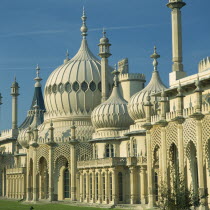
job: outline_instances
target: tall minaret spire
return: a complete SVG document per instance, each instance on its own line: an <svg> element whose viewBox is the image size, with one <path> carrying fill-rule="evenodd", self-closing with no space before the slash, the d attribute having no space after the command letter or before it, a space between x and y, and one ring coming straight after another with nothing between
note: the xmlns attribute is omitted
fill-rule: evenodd
<svg viewBox="0 0 210 210"><path fill-rule="evenodd" d="M18 134L18 124L17 126L18 122L18 102L19 90L19 86L16 80L16 76L12 84L11 88L12 104L12 131L14 136L17 136Z"/></svg>
<svg viewBox="0 0 210 210"><path fill-rule="evenodd" d="M181 8L185 6L187 4L181 0L169 0L169 3L166 5L171 9L172 9L171 17L172 19L172 52L173 60L172 58L173 63L172 70L173 74L170 75L170 85L175 81L180 79L186 76L186 73L184 72L183 65L182 60L183 62L182 53L182 27L181 12Z"/></svg>
<svg viewBox="0 0 210 210"><path fill-rule="evenodd" d="M80 30L82 33L81 34L83 37L83 39L86 39L88 29L86 25L86 23L87 17L85 12L85 8L83 6L83 14L81 18L82 20L82 25Z"/></svg>
<svg viewBox="0 0 210 210"><path fill-rule="evenodd" d="M99 48L99 55L101 58L101 74L102 92L102 97L101 101L103 102L107 100L109 96L108 85L108 67L109 69L108 63L108 59L111 55L110 50L111 43L110 45L109 40L106 36L106 33L104 28L102 33L103 35L104 36L100 39L100 43L98 44Z"/></svg>

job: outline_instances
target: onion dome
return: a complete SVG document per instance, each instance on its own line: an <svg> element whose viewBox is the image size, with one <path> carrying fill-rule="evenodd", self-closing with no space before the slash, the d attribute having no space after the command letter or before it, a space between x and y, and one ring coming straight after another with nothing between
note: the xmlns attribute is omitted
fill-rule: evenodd
<svg viewBox="0 0 210 210"><path fill-rule="evenodd" d="M104 28L103 29L103 33L102 31L103 35L103 36L100 40L100 44L109 44L109 40L106 36L106 32Z"/></svg>
<svg viewBox="0 0 210 210"><path fill-rule="evenodd" d="M130 100L128 105L129 113L132 119L135 120L139 120L145 118L145 113L144 104L147 100L147 97L152 94L166 89L166 87L161 80L159 73L157 70L158 63L157 59L161 56L156 53L156 47L154 47L154 54L150 57L154 59L153 63L154 69L151 79L149 83L144 89L137 93L132 96ZM154 106L153 112L156 108L158 107L154 107L158 104L158 98L156 97L151 97L151 102Z"/></svg>
<svg viewBox="0 0 210 210"><path fill-rule="evenodd" d="M90 50L86 38L88 29L86 25L86 19L87 19L84 9L83 11L81 33L83 38L81 43L81 47L75 56L69 60L65 60L64 64L60 66L55 70L51 74L48 79L46 83L45 90L45 96L44 98L46 107L46 111L45 120L56 119L57 121L62 120L79 120L90 119L91 113L96 106L100 104L101 98L101 62L93 54ZM109 72L110 74L111 68L110 66Z"/></svg>
<svg viewBox="0 0 210 210"><path fill-rule="evenodd" d="M95 108L92 113L91 118L93 125L96 129L97 131L108 130L123 130L128 128L132 122L132 121L128 113L127 106L127 101L123 99L123 98L120 93L120 91L118 85L118 75L120 72L116 70L114 70L113 74L115 75L114 78L114 85L112 93L108 100L104 102Z"/></svg>

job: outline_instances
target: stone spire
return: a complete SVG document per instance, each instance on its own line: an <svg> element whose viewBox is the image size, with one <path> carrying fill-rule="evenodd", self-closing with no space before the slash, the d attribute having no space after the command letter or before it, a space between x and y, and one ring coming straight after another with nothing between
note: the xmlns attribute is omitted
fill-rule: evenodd
<svg viewBox="0 0 210 210"><path fill-rule="evenodd" d="M85 8L83 6L83 14L81 18L82 20L82 25L80 30L81 32L81 36L82 34L83 39L86 39L87 34L88 30L87 25L86 27L86 23L87 17L85 12Z"/></svg>
<svg viewBox="0 0 210 210"><path fill-rule="evenodd" d="M43 80L42 79L40 76L40 68L38 64L37 63L36 72L36 78L34 80L36 81L35 86L36 87L41 87L41 83L39 83Z"/></svg>
<svg viewBox="0 0 210 210"><path fill-rule="evenodd" d="M103 35L104 36L100 39L100 43L98 44L99 48L99 55L101 58L101 74L102 92L102 97L101 101L103 102L107 100L109 95L108 86L108 67L109 69L108 63L108 59L111 55L110 50L111 43L110 45L109 40L106 36L106 33L104 28L102 33Z"/></svg>
<svg viewBox="0 0 210 210"><path fill-rule="evenodd" d="M181 0L169 0L169 3L166 5L171 9L172 9L171 17L172 21L172 54L173 58L172 59L173 63L172 68L172 73L174 74L170 74L170 85L177 80L178 80L186 76L186 75L183 69L183 65L182 60L183 62L182 53L182 29L181 12L181 8L187 4Z"/></svg>

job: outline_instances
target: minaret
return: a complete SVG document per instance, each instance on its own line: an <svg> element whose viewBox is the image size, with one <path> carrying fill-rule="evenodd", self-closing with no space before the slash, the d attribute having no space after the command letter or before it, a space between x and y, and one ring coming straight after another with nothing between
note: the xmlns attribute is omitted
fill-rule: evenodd
<svg viewBox="0 0 210 210"><path fill-rule="evenodd" d="M184 71L182 61L183 61L182 54L182 27L181 12L181 8L187 4L181 0L169 0L169 3L166 5L171 9L172 9L171 15L172 21L172 52L173 60L172 58L173 64L172 69L172 73L170 73L170 85L173 85L174 82L186 76L186 74Z"/></svg>
<svg viewBox="0 0 210 210"><path fill-rule="evenodd" d="M17 127L18 119L18 102L19 90L19 86L17 82L16 81L16 77L14 81L12 84L11 88L12 104L12 125L13 135L16 136L17 136L18 132L18 125Z"/></svg>
<svg viewBox="0 0 210 210"><path fill-rule="evenodd" d="M103 30L103 36L100 40L100 43L98 44L99 48L99 55L101 58L101 74L102 92L102 102L106 101L107 100L109 95L108 86L108 59L111 55L110 50L111 43L110 45L109 40L106 36L106 33L104 29Z"/></svg>

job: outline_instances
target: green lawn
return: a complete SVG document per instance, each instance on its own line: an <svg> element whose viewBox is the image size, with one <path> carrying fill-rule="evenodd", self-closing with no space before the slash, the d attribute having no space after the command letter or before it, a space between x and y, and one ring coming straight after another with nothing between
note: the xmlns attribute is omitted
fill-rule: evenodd
<svg viewBox="0 0 210 210"><path fill-rule="evenodd" d="M0 210L29 210L32 205L34 208L34 210L98 210L99 208L83 207L79 207L62 204L56 204L58 203L52 204L27 204L16 201L4 200L0 200ZM104 210L106 209L102 209L100 208L100 210Z"/></svg>

